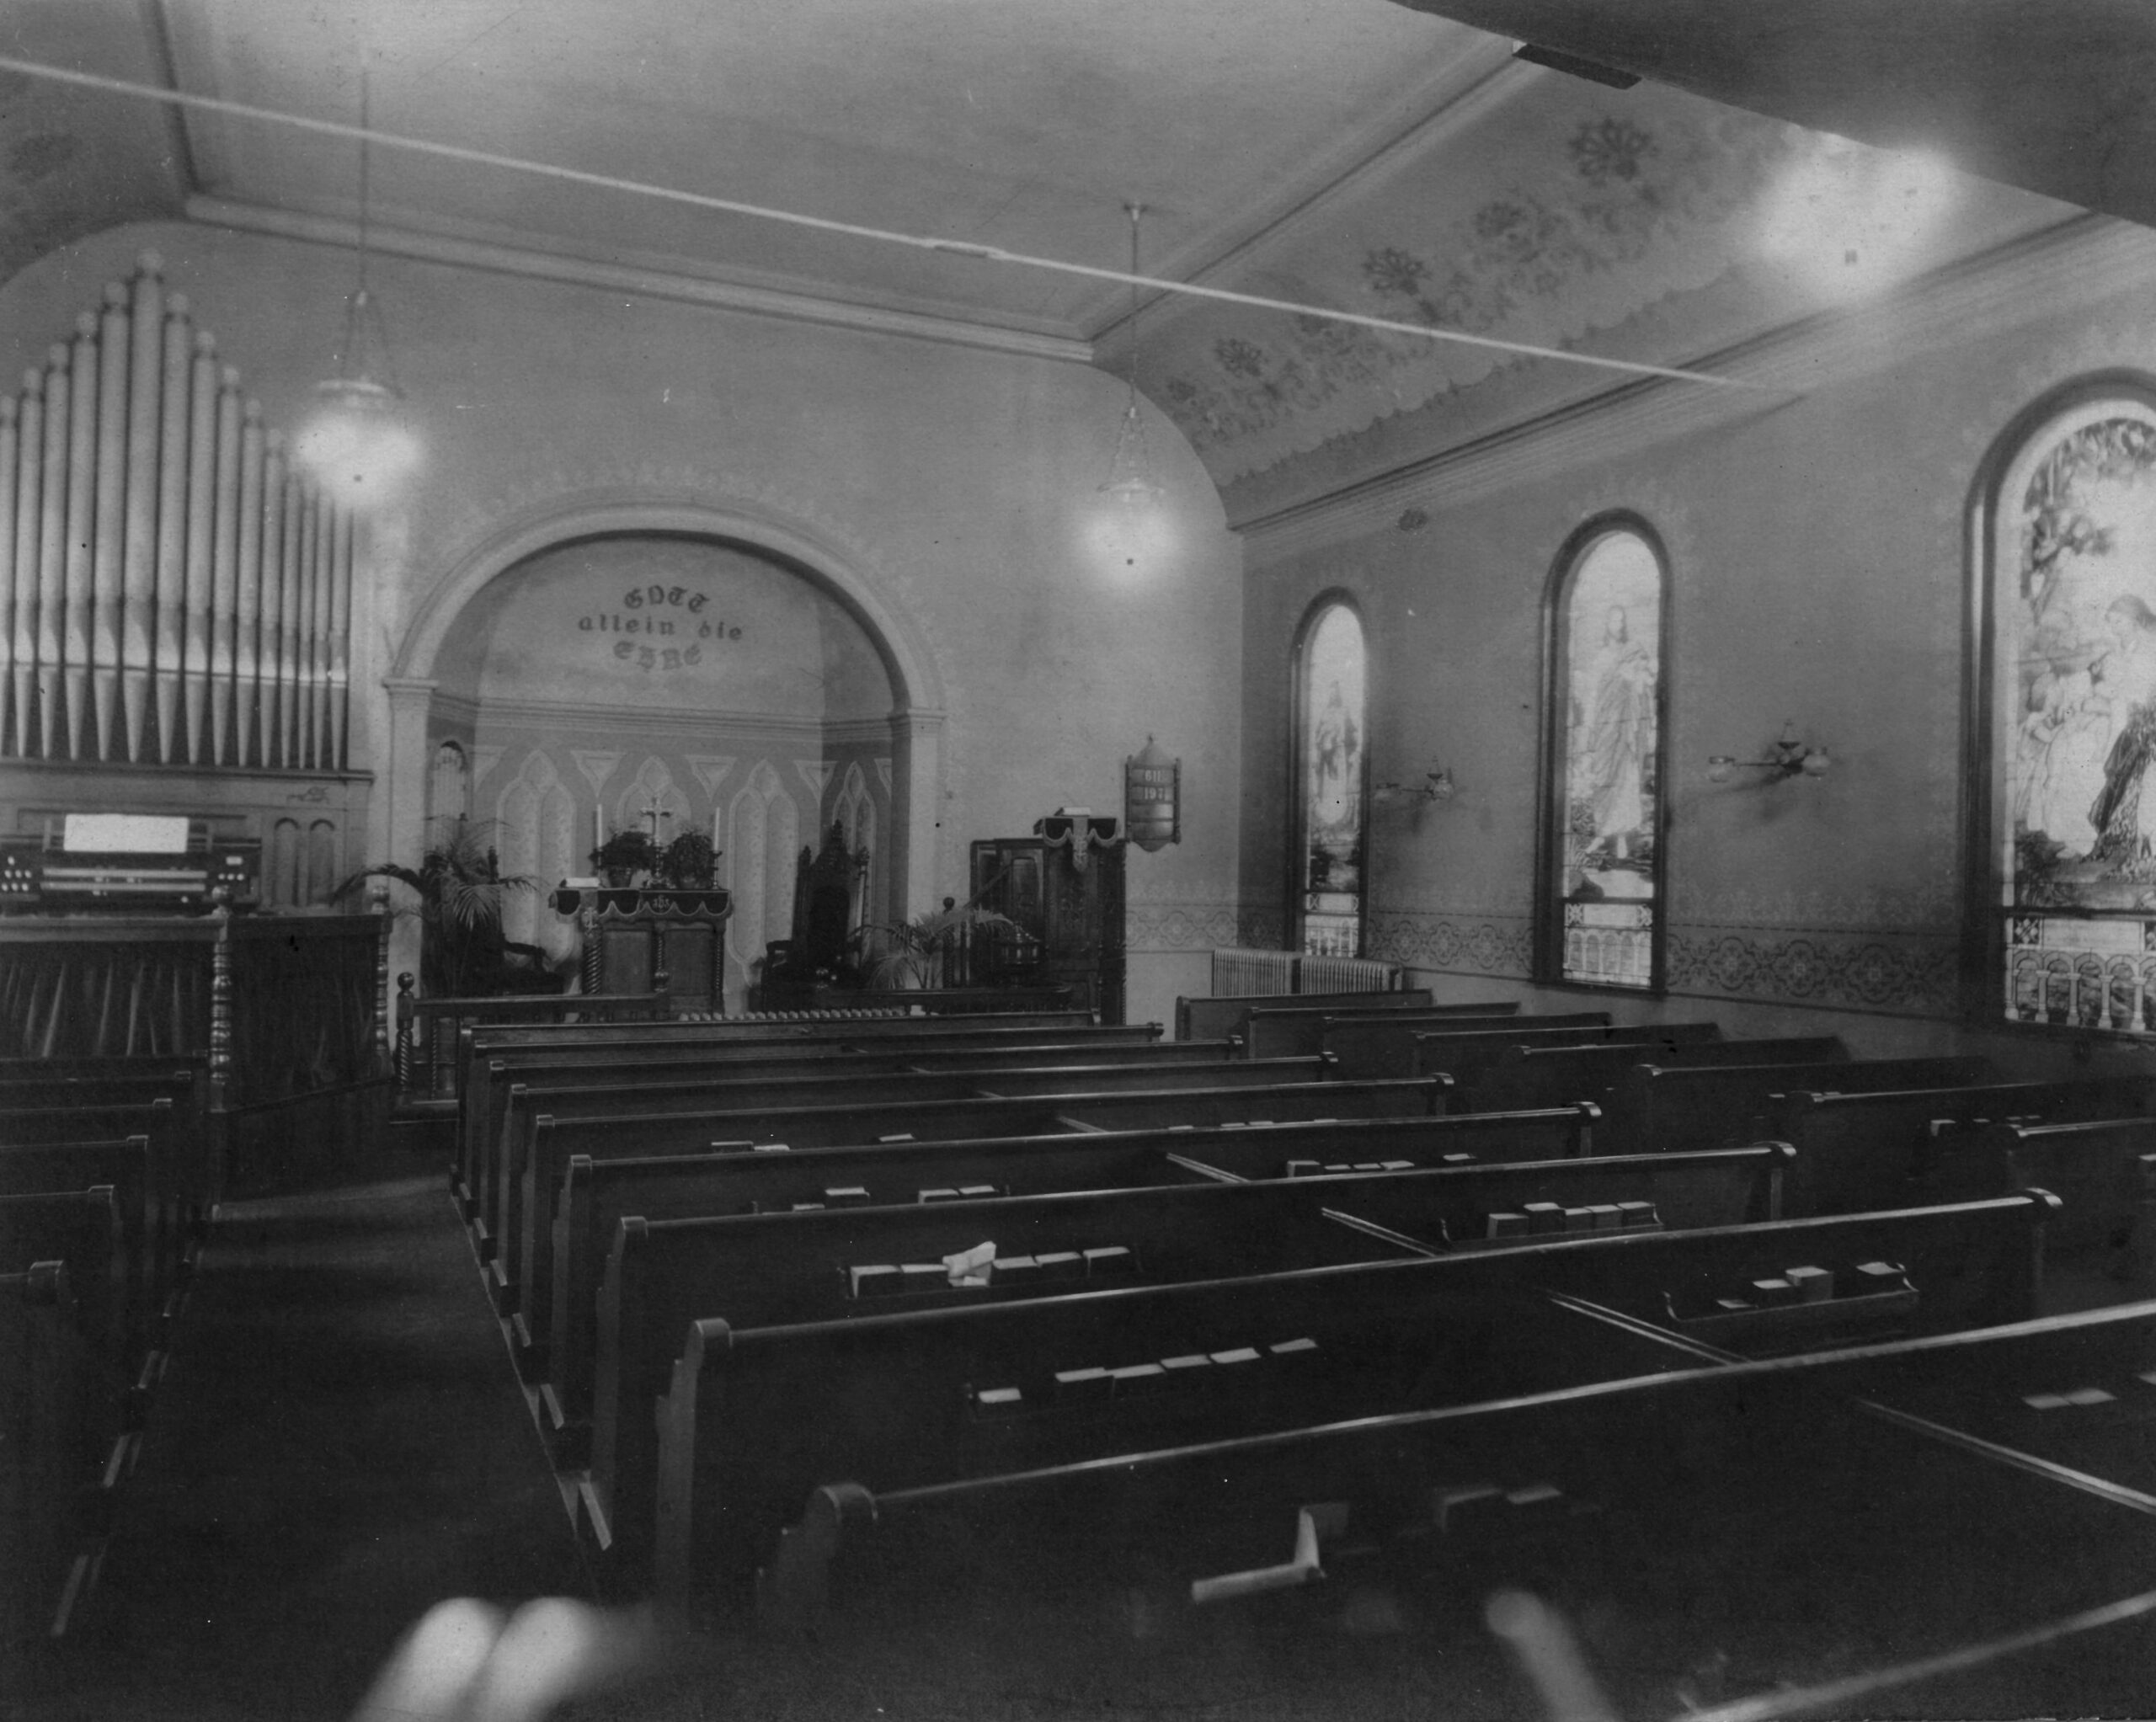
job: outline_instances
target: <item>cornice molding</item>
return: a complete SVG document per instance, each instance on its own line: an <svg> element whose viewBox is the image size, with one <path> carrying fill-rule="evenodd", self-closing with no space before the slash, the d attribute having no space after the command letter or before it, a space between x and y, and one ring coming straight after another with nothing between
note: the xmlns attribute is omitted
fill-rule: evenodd
<svg viewBox="0 0 2156 1722"><path fill-rule="evenodd" d="M1094 355L1091 344L1081 339L1033 333L667 270L655 266L608 264L488 241L378 226L370 221L367 241L371 252L431 264L867 333L918 339L1012 355L1091 365ZM355 248L359 229L354 221L198 195L186 199L186 217L203 224L310 243Z"/></svg>
<svg viewBox="0 0 2156 1722"><path fill-rule="evenodd" d="M2156 232L2103 216L2084 215L1936 272L1879 303L1785 326L1728 349L1679 362L1797 396L1879 372L1885 355L1897 366L1945 347L1977 342L2036 317L2086 305L2156 281ZM1310 550L1388 528L1409 504L1429 512L1468 505L1511 489L1772 412L1780 403L1772 396L1652 380L1627 383L1434 452L1315 498L1228 522L1244 539L1251 570Z"/></svg>
<svg viewBox="0 0 2156 1722"><path fill-rule="evenodd" d="M670 737L707 740L716 738L752 738L818 749L829 743L889 749L892 738L889 717L835 720L666 706L641 706L516 700L487 695L476 701L463 695L435 695L434 704L438 712L483 721L491 729L501 726L582 733L649 735L660 732Z"/></svg>

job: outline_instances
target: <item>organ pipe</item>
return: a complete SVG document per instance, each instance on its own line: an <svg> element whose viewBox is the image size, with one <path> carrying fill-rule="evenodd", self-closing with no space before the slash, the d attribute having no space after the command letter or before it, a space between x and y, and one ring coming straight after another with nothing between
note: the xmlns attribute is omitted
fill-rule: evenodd
<svg viewBox="0 0 2156 1722"><path fill-rule="evenodd" d="M16 575L13 621L14 647L12 682L12 748L16 754L29 755L35 747L31 733L38 649L37 611L39 592L38 551L43 423L43 371L34 367L25 371L18 418L17 461L13 481L15 501L13 557Z"/></svg>
<svg viewBox="0 0 2156 1722"><path fill-rule="evenodd" d="M145 253L131 281L113 283L13 395L0 395L0 757L340 770L345 762L354 533L349 512L296 466L206 331L197 328L184 296L166 291L157 258Z"/></svg>
<svg viewBox="0 0 2156 1722"><path fill-rule="evenodd" d="M288 468L285 488L280 589L282 610L280 637L279 680L283 706L279 764L297 765L299 689L297 674L298 580L302 562L304 514L301 474Z"/></svg>
<svg viewBox="0 0 2156 1722"><path fill-rule="evenodd" d="M68 506L67 456L71 445L72 349L56 343L51 350L44 396L45 405L45 437L40 461L41 504L40 530L39 683L40 749L48 758L60 755L63 749L61 693L67 582L69 567L67 513Z"/></svg>
<svg viewBox="0 0 2156 1722"><path fill-rule="evenodd" d="M125 284L108 284L99 343L91 659L99 758L122 758L115 709L120 680L120 621L123 600L123 563L131 320Z"/></svg>
<svg viewBox="0 0 2156 1722"><path fill-rule="evenodd" d="M180 752L179 694L184 664L184 606L190 451L189 392L191 329L185 296L175 294L168 297L163 339L162 420L156 542L154 654L157 729L162 760L170 764Z"/></svg>
<svg viewBox="0 0 2156 1722"><path fill-rule="evenodd" d="M15 550L15 495L19 403L12 398L0 399L0 739L4 741L9 713L7 705L13 680L13 672L17 648L16 621L18 609Z"/></svg>
<svg viewBox="0 0 2156 1722"><path fill-rule="evenodd" d="M239 483L237 507L237 551L235 657L237 763L244 766L266 761L266 754L256 754L259 693L258 637L261 569L261 494L264 453L260 403L249 399L243 412L239 453Z"/></svg>
<svg viewBox="0 0 2156 1722"><path fill-rule="evenodd" d="M266 765L283 764L282 728L285 703L282 635L284 611L281 573L284 560L286 468L280 434L271 430L266 437L263 488L260 643L260 674L262 695L261 760Z"/></svg>
<svg viewBox="0 0 2156 1722"><path fill-rule="evenodd" d="M186 733L184 756L191 762L202 759L207 747L210 675L210 600L214 530L216 387L217 367L214 338L205 331L195 334L190 391L187 533L183 672Z"/></svg>
<svg viewBox="0 0 2156 1722"><path fill-rule="evenodd" d="M96 434L99 362L99 319L94 312L85 312L78 317L72 361L68 436L62 456L67 514L65 614L62 645L65 674L67 746L71 757L83 757L81 736L89 699L89 672L93 579L95 476L99 450Z"/></svg>
<svg viewBox="0 0 2156 1722"><path fill-rule="evenodd" d="M156 257L146 253L132 294L126 395L126 456L120 642L122 707L128 760L142 760L150 705L150 686L155 619L163 357L163 291Z"/></svg>

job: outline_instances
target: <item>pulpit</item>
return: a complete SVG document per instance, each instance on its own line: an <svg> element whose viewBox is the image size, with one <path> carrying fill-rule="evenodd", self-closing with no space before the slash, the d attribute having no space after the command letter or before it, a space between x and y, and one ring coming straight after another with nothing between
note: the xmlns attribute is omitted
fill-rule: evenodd
<svg viewBox="0 0 2156 1722"><path fill-rule="evenodd" d="M687 889L661 887L611 888L565 885L553 893L552 904L558 913L575 918L583 941L581 985L584 993L622 994L653 992L666 994L675 1011L718 1011L723 1009L724 932L732 909L729 893L720 888Z"/></svg>
<svg viewBox="0 0 2156 1722"><path fill-rule="evenodd" d="M1122 1023L1124 1008L1124 842L1113 818L1092 816L1083 809L1062 809L1038 822L1031 837L977 840L971 845L972 901L1015 922L1015 937L986 941L975 959L976 979L1006 985L1016 980L1070 988L1078 1007L1092 1010L1102 1023Z"/></svg>

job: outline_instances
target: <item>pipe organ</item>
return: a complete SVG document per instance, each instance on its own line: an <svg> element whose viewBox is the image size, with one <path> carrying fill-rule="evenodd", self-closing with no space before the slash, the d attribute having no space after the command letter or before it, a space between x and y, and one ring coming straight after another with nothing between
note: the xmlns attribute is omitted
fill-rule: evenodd
<svg viewBox="0 0 2156 1722"><path fill-rule="evenodd" d="M19 759L334 772L345 770L355 524L350 511L297 469L206 331L195 328L184 296L166 293L156 255L144 253L131 282L115 282L0 407L0 755Z"/></svg>

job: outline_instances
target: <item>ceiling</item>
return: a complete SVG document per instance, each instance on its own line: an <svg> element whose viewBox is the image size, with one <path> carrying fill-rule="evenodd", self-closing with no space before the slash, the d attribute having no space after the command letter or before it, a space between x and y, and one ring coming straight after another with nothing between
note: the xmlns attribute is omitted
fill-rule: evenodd
<svg viewBox="0 0 2156 1722"><path fill-rule="evenodd" d="M2131 173L2155 82L2111 75L2156 5L2055 3L2043 11L2001 0L366 0L335 8L278 0L4 0L0 52L216 99L355 124L366 65L376 131L814 216L1113 269L1128 263L1127 202L1142 203L1144 272L1430 328L1677 365L1848 296L1859 272L1870 290L2070 216L2051 198L1947 173L1941 221L1897 223L1876 208L1892 164L1783 122L1795 119L1897 143L1897 109L1948 115L1956 91L2002 118L2003 144L1972 117L1948 139L2006 183L2142 217L2156 173ZM1093 341L1098 362L1120 367L1130 354L1128 290L1108 281L935 252L382 146L371 152L371 212L377 227L584 264L625 264L875 314L909 313L1011 336ZM1404 413L1460 412L1470 399L1517 400L1524 374L1572 395L1609 385L1608 374L1271 311L1177 299L1150 303L1140 327L1139 381L1228 486ZM352 141L0 73L0 275L71 237L143 216L348 221L357 211L358 151ZM2109 20L2111 60L2082 59L2003 100L1999 74L2084 15ZM1514 30L1668 77L1625 93L1513 61ZM1799 237L1852 266L1817 280L1769 243L1795 199L1848 203L1844 225ZM1984 19L1957 53L1922 58L1907 19ZM1764 19L1832 24L1832 51Z"/></svg>

